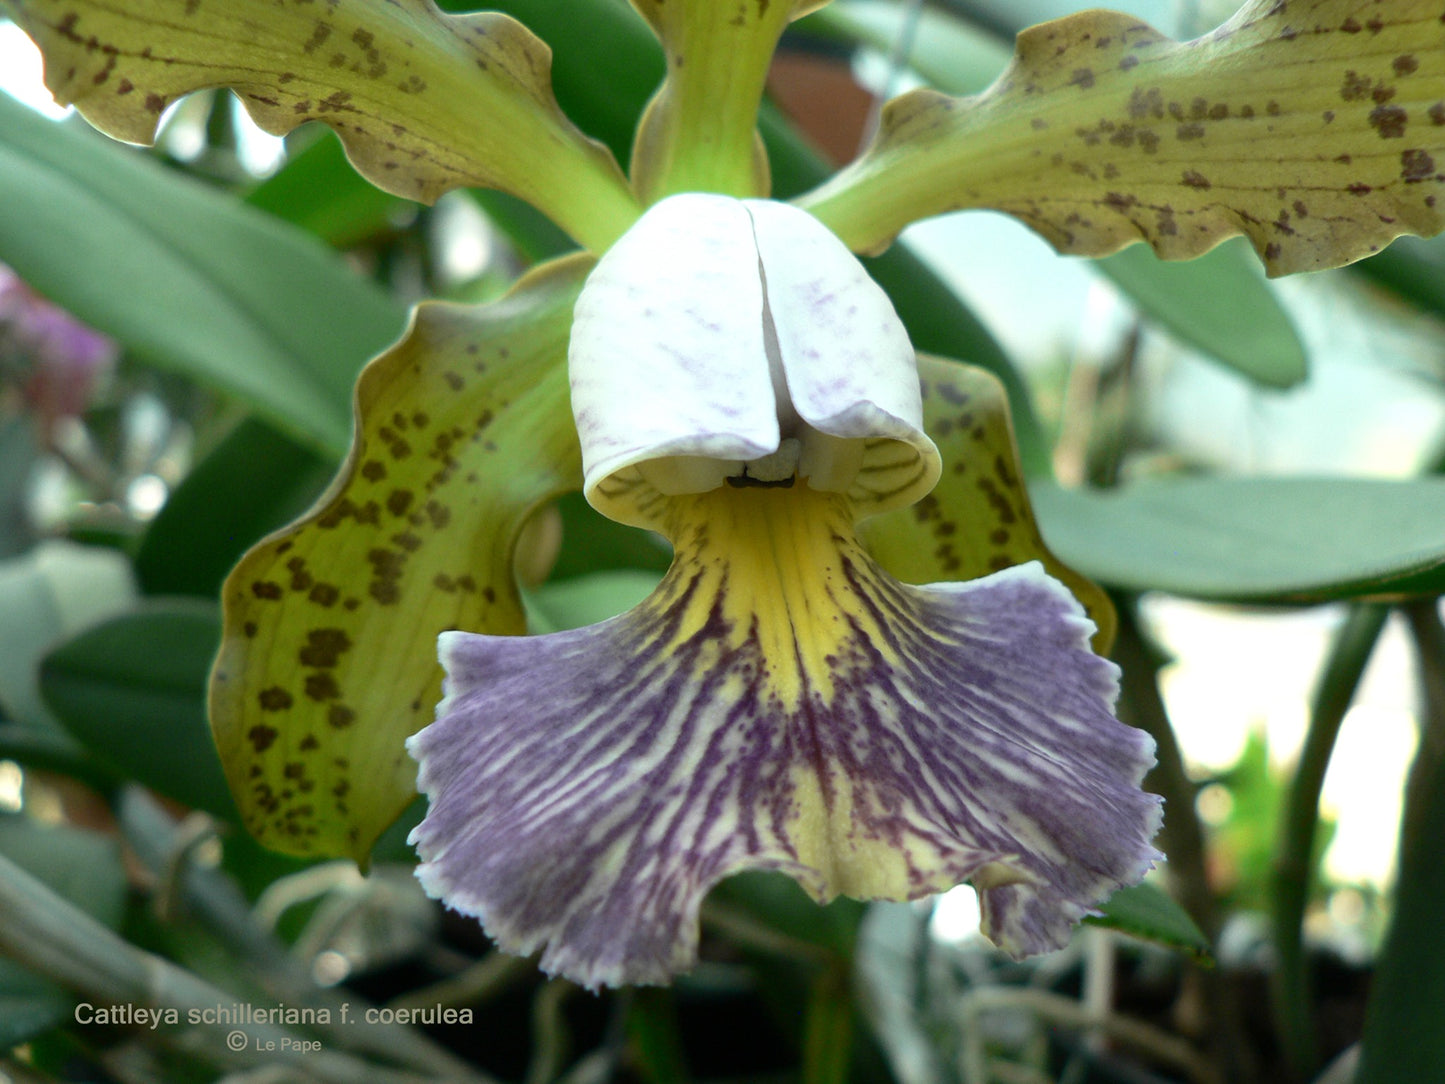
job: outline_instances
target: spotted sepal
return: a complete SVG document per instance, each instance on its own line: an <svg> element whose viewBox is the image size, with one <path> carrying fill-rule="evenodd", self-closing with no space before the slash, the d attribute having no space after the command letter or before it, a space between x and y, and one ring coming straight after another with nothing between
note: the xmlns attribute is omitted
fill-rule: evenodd
<svg viewBox="0 0 1445 1084"><path fill-rule="evenodd" d="M246 0L11 0L7 8L44 51L46 84L59 101L70 103L102 131L129 142L150 143L167 105L194 89L230 86L262 128L281 135L312 119L333 127L357 168L373 183L389 192L428 202L453 187L476 186L504 189L534 204L586 246L599 251L624 231L640 212L612 155L569 123L555 101L550 80L551 50L522 25L500 13L446 16L429 0L274 0L268 4Z"/></svg>
<svg viewBox="0 0 1445 1084"><path fill-rule="evenodd" d="M580 484L580 454L569 417L564 359L571 311L591 260L576 256L533 273L504 298L486 308L433 303L420 306L404 339L365 370L357 388L358 436L333 488L305 518L252 548L225 582L223 644L212 674L210 705L213 730L233 793L249 829L266 845L294 854L367 856L373 841L415 797L415 767L405 754L403 740L430 720L441 689L434 644L440 630L461 627L515 636L526 628L513 576L513 552L523 524L540 503Z"/></svg>
<svg viewBox="0 0 1445 1084"><path fill-rule="evenodd" d="M1338 266L1368 255L1402 234L1434 235L1445 218L1445 14L1436 0L1250 0L1230 21L1195 41L1175 42L1130 15L1096 9L1030 28L1019 35L1015 60L991 87L974 97L954 98L929 90L910 91L887 105L876 142L845 171L799 201L859 252L882 249L905 224L961 208L992 208L1018 217L1064 253L1100 256L1142 239L1165 259L1192 259L1235 233L1247 236L1273 275Z"/></svg>
<svg viewBox="0 0 1445 1084"><path fill-rule="evenodd" d="M430 810L413 834L427 891L479 918L502 947L517 954L542 950L542 967L588 985L665 982L696 959L699 905L710 885L746 868L784 870L822 902L840 893L860 898L913 899L970 878L982 893L985 932L1010 954L1025 955L1063 946L1073 925L1120 885L1136 882L1159 856L1149 844L1160 822L1159 800L1138 787L1152 760L1152 740L1112 717L1118 670L1087 647L1092 626L1070 594L1035 562L974 581L918 588L900 584L874 564L856 538L846 496L794 489L724 489L677 500L674 565L655 593L631 612L590 628L524 639L449 633L440 642L448 677L437 721L410 741Z"/></svg>

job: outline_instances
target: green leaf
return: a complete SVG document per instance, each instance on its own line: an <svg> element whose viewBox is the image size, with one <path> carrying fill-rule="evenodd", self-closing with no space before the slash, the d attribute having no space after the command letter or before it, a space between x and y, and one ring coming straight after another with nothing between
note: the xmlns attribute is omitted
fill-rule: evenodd
<svg viewBox="0 0 1445 1084"><path fill-rule="evenodd" d="M988 207L1019 217L1063 252L1102 256L1141 238L1167 259L1193 258L1234 233L1247 235L1273 275L1337 266L1377 251L1400 233L1434 234L1445 222L1436 200L1445 177L1435 166L1445 146L1445 25L1434 0L1322 0L1308 5L1252 0L1223 27L1192 42L1176 43L1131 16L1105 11L1084 12L1021 32L1014 62L986 92L966 99L927 90L910 92L887 105L877 140L853 165L801 201L855 249L874 252L911 221L952 210Z"/></svg>
<svg viewBox="0 0 1445 1084"><path fill-rule="evenodd" d="M627 569L664 573L672 563L670 546L660 535L620 524L601 515L588 504L580 493L564 495L556 504L562 523L562 548L551 572L551 580L561 581L608 569Z"/></svg>
<svg viewBox="0 0 1445 1084"><path fill-rule="evenodd" d="M16 22L35 39L46 56L47 85L60 101L74 104L91 123L117 138L144 144L152 141L165 106L193 89L233 87L258 125L280 135L317 119L336 130L357 168L379 188L428 203L450 189L467 186L496 187L528 199L588 247L603 248L623 233L640 212L612 156L581 134L559 110L550 88L548 47L514 19L491 12L454 17L443 15L427 0L356 0L344 5L285 4L258 6L248 0L207 0L202 13L196 0L132 0L120 7L97 0L8 0Z"/></svg>
<svg viewBox="0 0 1445 1084"><path fill-rule="evenodd" d="M323 502L296 524L256 545L232 571L223 589L225 638L211 680L210 715L222 762L249 829L267 846L299 855L347 855L364 861L377 837L415 797L416 766L404 749L404 740L432 719L441 689L435 637L449 627L506 635L526 631L512 566L520 530L541 506L581 483L580 451L568 401L565 360L572 310L592 260L579 255L538 268L500 300L484 307L429 303L418 307L409 335L367 368L357 387L358 434L350 456Z"/></svg>
<svg viewBox="0 0 1445 1084"><path fill-rule="evenodd" d="M0 562L0 708L6 717L30 726L54 728L53 721L42 700L37 674L41 658L50 647L88 626L127 607L135 596L127 559L117 551L91 548L60 540L46 541L24 556Z"/></svg>
<svg viewBox="0 0 1445 1084"><path fill-rule="evenodd" d="M346 158L341 142L329 131L299 152L291 155L283 167L246 196L246 203L318 236L333 246L344 248L362 241L387 227L396 215L412 204L365 181Z"/></svg>
<svg viewBox="0 0 1445 1084"><path fill-rule="evenodd" d="M1200 960L1212 960L1211 950L1208 940L1186 911L1161 889L1150 883L1146 882L1118 890L1100 907L1101 915L1085 918L1086 923L1108 928L1183 951Z"/></svg>
<svg viewBox="0 0 1445 1084"><path fill-rule="evenodd" d="M1428 240L1407 237L1400 239L1386 250L1354 266L1358 270L1406 299L1418 307L1441 317L1445 317L1445 238L1438 237Z"/></svg>
<svg viewBox="0 0 1445 1084"><path fill-rule="evenodd" d="M69 1018L73 1000L60 988L39 978L8 960L0 959L0 1049L7 1049L35 1038Z"/></svg>
<svg viewBox="0 0 1445 1084"><path fill-rule="evenodd" d="M1145 316L1157 322L1187 344L1196 347L1258 383L1275 388L1290 388L1307 377L1307 356L1293 324L1260 274L1243 242L1225 244L1190 262L1163 262L1146 245L1134 245L1094 265L1134 300Z"/></svg>
<svg viewBox="0 0 1445 1084"><path fill-rule="evenodd" d="M5 814L0 815L0 853L95 919L114 929L121 925L126 895L126 881L117 840L99 833L60 825L46 825L23 815ZM40 978L8 960L0 959L0 1050L28 1041L69 1019L74 998L58 986Z"/></svg>
<svg viewBox="0 0 1445 1084"><path fill-rule="evenodd" d="M565 4L552 0L492 0L486 7L507 13L531 29L552 49L552 83L562 109L582 130L608 144L618 161L629 161L638 118L664 76L664 55L647 24L629 4L608 0L570 0ZM453 12L475 9L476 0L441 0L439 7Z"/></svg>
<svg viewBox="0 0 1445 1084"><path fill-rule="evenodd" d="M1445 592L1445 479L1394 481L1339 478L1182 478L1138 483L1110 491L1069 491L1045 482L1030 489L1045 538L1060 558L1097 582L1127 590L1161 590L1180 595L1213 600L1305 603L1351 597L1373 598Z"/></svg>
<svg viewBox="0 0 1445 1084"><path fill-rule="evenodd" d="M49 123L5 96L0 98L0 256L35 288L88 323L120 340L143 361L176 371L234 395L300 439L338 456L345 448L350 427L350 387L362 363L400 332L401 308L380 290L360 278L313 238L88 133Z"/></svg>
<svg viewBox="0 0 1445 1084"><path fill-rule="evenodd" d="M41 688L47 702L71 734L104 763L182 803L235 823L238 819L206 721L205 694L207 676L219 641L219 617L215 605L189 600L164 600L145 603L84 633L50 653L41 667Z"/></svg>
<svg viewBox="0 0 1445 1084"><path fill-rule="evenodd" d="M1445 771L1435 770L1422 809L1418 833L1401 858L1394 918L1376 969L1371 1001L1368 1007L1356 1084L1393 1084L1434 1079L1445 1062L1445 1031L1439 1024L1445 1017L1445 938L1440 937L1440 917L1445 898L1445 864L1439 857L1445 850Z"/></svg>
<svg viewBox="0 0 1445 1084"><path fill-rule="evenodd" d="M47 825L21 814L2 814L0 818L0 853L42 882L51 890L109 928L118 928L124 915L126 882L117 839L97 832L63 825Z"/></svg>
<svg viewBox="0 0 1445 1084"><path fill-rule="evenodd" d="M533 632L550 632L580 628L599 623L631 609L648 597L657 586L661 577L656 573L637 570L615 570L596 573L569 580L548 583L530 592L528 597L529 613L537 616L544 627L533 628L529 619L529 630Z"/></svg>
<svg viewBox="0 0 1445 1084"><path fill-rule="evenodd" d="M136 574L145 593L216 597L227 573L253 543L297 517L317 499L336 470L336 464L259 421L244 420L188 474L147 529L135 561Z"/></svg>

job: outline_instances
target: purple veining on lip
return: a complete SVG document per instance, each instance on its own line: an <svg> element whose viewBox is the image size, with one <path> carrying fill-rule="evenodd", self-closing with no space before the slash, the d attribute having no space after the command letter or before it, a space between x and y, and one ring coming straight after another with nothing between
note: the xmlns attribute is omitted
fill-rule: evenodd
<svg viewBox="0 0 1445 1084"><path fill-rule="evenodd" d="M1009 952L1022 956L1063 946L1073 925L1120 885L1137 881L1159 856L1149 844L1161 818L1157 799L1137 787L1152 760L1152 740L1112 718L1118 670L1087 650L1091 626L1071 596L1035 564L967 583L915 588L894 582L850 540L841 540L829 600L818 600L819 621L841 616L846 628L827 660L831 697L804 664L802 693L790 708L775 677L791 663L764 655L759 627L728 617L724 603L734 570L709 559L706 527L700 527L656 593L628 614L589 628L528 639L445 633L441 653L449 677L437 721L409 742L431 809L414 834L427 891L481 920L503 948L523 954L543 948L542 967L588 985L663 982L696 960L698 907L709 886L743 869L783 869L821 899L846 889L800 858L799 779L817 779L829 848L888 847L872 853L902 856L898 883L872 895L912 899L974 877L980 889L987 934ZM794 645L802 644L816 629L798 628Z"/></svg>

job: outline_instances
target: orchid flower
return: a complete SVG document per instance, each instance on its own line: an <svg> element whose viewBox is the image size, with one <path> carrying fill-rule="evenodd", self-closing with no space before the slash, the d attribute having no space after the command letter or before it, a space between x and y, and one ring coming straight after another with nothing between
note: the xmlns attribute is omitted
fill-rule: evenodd
<svg viewBox="0 0 1445 1084"><path fill-rule="evenodd" d="M676 551L668 577L640 607L598 626L531 639L444 632L441 651L448 678L437 722L409 741L432 807L414 834L428 891L483 920L502 947L526 954L547 943L541 966L586 983L661 982L693 962L703 893L724 875L752 867L787 871L818 897L913 899L971 878L982 891L985 930L1002 947L1022 956L1063 946L1074 922L1121 884L1136 882L1158 856L1148 844L1159 824L1158 800L1137 786L1153 760L1153 740L1112 718L1117 671L1088 648L1093 627L1068 591L1033 562L969 582L910 589L875 564L856 534L857 519L913 504L935 485L942 463L924 429L914 353L889 301L840 242L806 213L780 203L692 194L656 203L592 271L577 303L568 362L588 500L609 517L664 533Z"/></svg>
<svg viewBox="0 0 1445 1084"><path fill-rule="evenodd" d="M1435 233L1445 127L1445 24L1424 0L1253 0L1212 35L1178 44L1128 16L1095 10L1024 32L1013 63L987 92L961 100L922 90L890 102L873 146L833 179L789 205L768 201L768 165L754 126L769 59L786 24L818 1L634 0L667 54L667 78L641 121L628 174L563 116L550 90L548 48L507 15L444 16L427 0L135 0L4 0L46 53L49 87L112 135L145 142L173 98L197 87L233 86L261 125L281 133L309 119L332 125L358 169L381 188L423 200L464 184L496 187L532 202L585 249L535 270L493 306L421 305L406 336L361 375L352 450L334 487L303 520L254 547L226 582L226 636L213 675L211 721L247 826L267 844L298 854L366 854L421 786L431 805L415 835L423 884L454 907L478 915L501 945L587 984L664 981L695 958L698 904L709 886L736 869L781 869L817 896L911 899L968 878L981 892L987 934L1015 955L1061 946L1073 923L1153 864L1159 802L1139 789L1151 742L1112 717L1117 671L1088 648L1108 644L1108 599L1047 552L1030 513L999 384L976 368L915 354L895 313L850 253L881 250L909 221L966 207L1012 212L1065 252L1101 255L1140 239L1168 258L1188 258L1243 232L1273 273L1345 264L1404 232ZM557 495L580 488L603 515L666 535L676 554L668 576L638 608L591 628L527 637L513 564L525 523Z"/></svg>

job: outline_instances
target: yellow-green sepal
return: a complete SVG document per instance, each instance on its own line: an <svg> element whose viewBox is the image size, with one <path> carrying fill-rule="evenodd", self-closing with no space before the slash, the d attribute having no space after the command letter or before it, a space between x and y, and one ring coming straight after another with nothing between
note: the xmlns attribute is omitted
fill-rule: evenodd
<svg viewBox="0 0 1445 1084"><path fill-rule="evenodd" d="M970 580L1034 560L1041 561L1050 575L1063 582L1082 604L1097 627L1092 647L1106 655L1113 642L1117 617L1105 591L1057 559L1044 542L1034 517L1018 458L1006 393L997 378L981 368L927 355L918 356L925 430L935 443L944 462L941 478L931 493L912 506L871 518L861 525L870 552L894 577L911 584Z"/></svg>
<svg viewBox="0 0 1445 1084"><path fill-rule="evenodd" d="M443 630L458 628L507 635L526 631L512 565L520 531L541 504L581 485L580 453L569 407L565 359L572 309L593 260L576 255L538 268L502 299L483 308L431 302L418 307L406 337L362 372L356 394L357 433L348 459L329 493L302 520L256 545L230 574L223 589L224 633L209 692L212 727L230 785L248 828L268 847L298 855L347 855L364 862L374 841L415 797L415 766L405 753L404 739L432 720L441 689L435 641Z"/></svg>
<svg viewBox="0 0 1445 1084"><path fill-rule="evenodd" d="M960 99L924 89L889 102L875 143L851 167L798 201L858 251L880 251L908 222L960 208L991 208L1015 215L1065 253L1101 256L1141 239L1169 260L1195 257L1234 233L1247 235L1272 275L1337 266L1375 252L1401 233L1433 235L1445 224L1439 200L1445 196L1445 29L1439 4L1419 0L1324 0L1309 5L1253 0L1226 24L1194 42L1176 43L1129 15L1088 11L1023 31L1012 64L987 91Z"/></svg>
<svg viewBox="0 0 1445 1084"><path fill-rule="evenodd" d="M778 40L789 21L823 5L827 0L754 0L736 3L718 3L713 0L632 0L664 45L668 75L640 121L630 170L635 189L647 205L670 195L691 191L719 192L743 198L768 196L770 186L768 160L755 126L765 80Z"/></svg>
<svg viewBox="0 0 1445 1084"><path fill-rule="evenodd" d="M396 194L428 202L450 189L466 185L502 189L534 204L589 249L600 251L626 230L639 212L611 153L576 129L557 107L550 81L551 51L515 19L494 12L449 17L427 0L349 0L347 4L256 3L251 0L129 0L123 5L92 0L9 0L8 10L45 52L47 87L103 131L130 142L150 143L167 104L193 89L233 87L260 126L280 135L311 119L336 130L354 164L373 184Z"/></svg>

